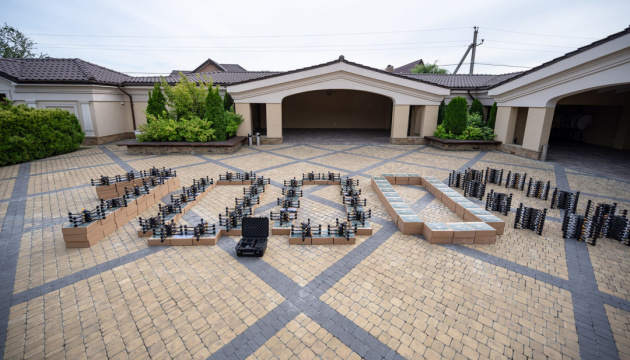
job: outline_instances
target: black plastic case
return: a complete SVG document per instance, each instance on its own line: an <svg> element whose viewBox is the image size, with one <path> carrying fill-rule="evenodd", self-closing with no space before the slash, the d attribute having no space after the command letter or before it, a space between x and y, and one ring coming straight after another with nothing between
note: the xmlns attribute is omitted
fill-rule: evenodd
<svg viewBox="0 0 630 360"><path fill-rule="evenodd" d="M236 246L236 252L237 256L262 257L266 251L269 232L269 219L266 217L244 217L242 220L242 237Z"/></svg>

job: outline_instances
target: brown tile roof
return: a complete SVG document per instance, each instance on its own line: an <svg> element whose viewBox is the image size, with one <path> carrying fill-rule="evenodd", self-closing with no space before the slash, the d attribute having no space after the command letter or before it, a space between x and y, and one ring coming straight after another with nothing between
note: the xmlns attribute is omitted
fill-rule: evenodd
<svg viewBox="0 0 630 360"><path fill-rule="evenodd" d="M263 71L237 72L223 72L215 71L217 72L195 73L189 73L185 74L189 80L197 82L202 79L203 75L210 77L215 85L224 85L251 80L272 75L280 74L280 72ZM134 77L124 82L126 84L132 85L151 84L161 81L159 76L151 76L149 77ZM165 77L166 81L172 84L177 83L181 77L178 75L171 76L170 75Z"/></svg>
<svg viewBox="0 0 630 360"><path fill-rule="evenodd" d="M245 69L237 64L221 64L222 67L226 69L226 71L233 72L243 72L248 71Z"/></svg>
<svg viewBox="0 0 630 360"><path fill-rule="evenodd" d="M393 72L396 73L411 73L411 70L417 65L424 65L423 59L419 59L402 66L395 68L394 68Z"/></svg>
<svg viewBox="0 0 630 360"><path fill-rule="evenodd" d="M474 88L489 88L498 83L519 75L520 71L516 73L513 73L497 75L469 74L430 74L424 73L420 74L410 73L400 74L402 75L411 78L422 80L429 83L445 86L451 88L469 89Z"/></svg>
<svg viewBox="0 0 630 360"><path fill-rule="evenodd" d="M71 59L45 58L43 59L0 59L0 75L16 82L60 82L89 83L119 84L131 78L130 76L80 59Z"/></svg>

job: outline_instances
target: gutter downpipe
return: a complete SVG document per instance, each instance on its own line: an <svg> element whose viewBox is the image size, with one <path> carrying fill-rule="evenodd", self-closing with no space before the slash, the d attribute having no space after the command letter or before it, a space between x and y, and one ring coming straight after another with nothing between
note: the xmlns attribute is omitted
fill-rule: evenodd
<svg viewBox="0 0 630 360"><path fill-rule="evenodd" d="M134 131L137 130L136 126L136 122L134 109L133 104L133 99L131 95L123 89L121 85L117 85L120 91L127 95L129 98L131 109L132 119L133 125L133 129Z"/></svg>
<svg viewBox="0 0 630 360"><path fill-rule="evenodd" d="M473 101L476 100L472 95L470 91L471 90L467 90L467 92L470 97Z"/></svg>

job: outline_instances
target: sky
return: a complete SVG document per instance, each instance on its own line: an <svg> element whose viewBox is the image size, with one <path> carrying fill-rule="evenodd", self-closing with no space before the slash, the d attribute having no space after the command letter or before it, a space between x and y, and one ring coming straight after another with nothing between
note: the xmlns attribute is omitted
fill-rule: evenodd
<svg viewBox="0 0 630 360"><path fill-rule="evenodd" d="M478 42L485 41L477 47L474 74L498 74L526 70L630 26L630 1L535 0L521 1L374 1L341 0L295 1L240 1L236 0L214 1L150 1L88 0L74 1L0 0L0 21L18 29L37 43L37 51L58 58L78 58L135 76L167 74L174 70L192 70L209 58L224 64L239 64L248 70L286 71L310 66L334 60L343 55L350 61L384 70L387 65L400 66L419 59L429 63L435 62L452 72L472 42L474 25L479 27ZM458 73L469 73L470 53Z"/></svg>

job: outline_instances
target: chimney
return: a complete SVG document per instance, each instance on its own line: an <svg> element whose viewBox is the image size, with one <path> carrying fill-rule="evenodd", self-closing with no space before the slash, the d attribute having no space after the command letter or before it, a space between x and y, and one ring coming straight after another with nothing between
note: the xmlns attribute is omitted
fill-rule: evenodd
<svg viewBox="0 0 630 360"><path fill-rule="evenodd" d="M394 72L394 69L392 65L388 65L385 70L386 71L392 73Z"/></svg>

